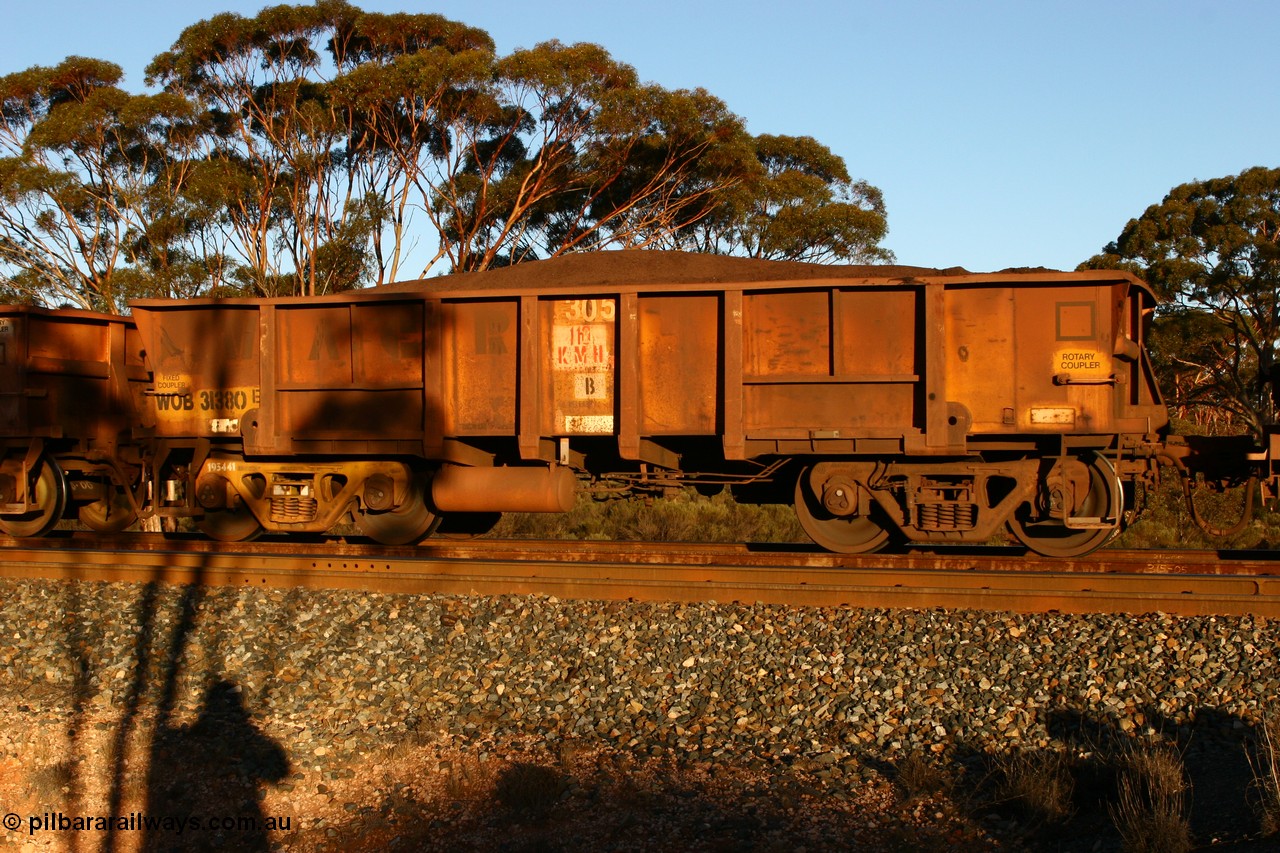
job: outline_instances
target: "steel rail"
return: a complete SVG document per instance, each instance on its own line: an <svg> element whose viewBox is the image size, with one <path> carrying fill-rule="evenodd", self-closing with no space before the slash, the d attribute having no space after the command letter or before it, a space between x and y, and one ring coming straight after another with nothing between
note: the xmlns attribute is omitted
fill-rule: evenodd
<svg viewBox="0 0 1280 853"><path fill-rule="evenodd" d="M903 567L897 559L858 558L855 565L799 566L792 564L793 553L771 554L714 546L638 549L631 560L618 555L618 543L590 543L598 547L558 551L541 542L519 554L513 543L501 543L508 551L472 543L413 549L364 548L336 543L283 548L267 543L214 548L208 543L177 543L177 547L162 548L163 540L125 551L83 546L70 538L57 547L31 547L29 542L0 548L0 577L284 588L347 589L406 594L534 594L586 600L712 601L813 606L1083 613L1147 613L1280 617L1280 577L1255 572L1206 570L1192 573L1153 573L1151 559L1122 560L1138 571L1090 571L1066 570L1016 571L982 568L980 558L949 556L961 566ZM743 553L761 561L742 566Z"/></svg>
<svg viewBox="0 0 1280 853"><path fill-rule="evenodd" d="M548 555L569 562L602 562L677 563L683 565L730 564L746 567L917 569L1112 573L1280 575L1280 551L1150 550L1101 550L1080 558L1041 558L1020 547L941 547L935 550L914 548L906 552L851 555L827 552L809 544L743 544L573 540L429 539L412 546L384 546L363 539L325 538L273 538L223 545L194 535L120 534L114 536L63 532L45 538L23 540L0 538L0 556L6 547L187 551L282 555L318 553L380 558L385 556L487 559L535 559Z"/></svg>

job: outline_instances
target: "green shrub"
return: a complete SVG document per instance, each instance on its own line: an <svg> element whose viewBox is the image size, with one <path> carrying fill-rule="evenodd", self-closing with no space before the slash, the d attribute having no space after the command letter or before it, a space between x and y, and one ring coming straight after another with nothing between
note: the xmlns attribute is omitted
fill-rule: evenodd
<svg viewBox="0 0 1280 853"><path fill-rule="evenodd" d="M1280 514L1267 511L1255 500L1253 517L1240 533L1225 537L1212 536L1199 528L1188 510L1179 479L1167 471L1157 489L1139 489L1137 505L1140 513L1136 521L1111 542L1109 547L1135 549L1180 548L1235 549L1267 549L1280 546ZM1193 494L1199 514L1206 522L1219 529L1229 529L1237 523L1244 505L1244 488L1240 487L1218 494L1204 488L1196 489Z"/></svg>
<svg viewBox="0 0 1280 853"><path fill-rule="evenodd" d="M740 504L725 491L713 497L703 497L692 489L686 489L670 499L597 501L581 495L574 509L564 514L527 513L507 513L490 535L502 538L598 539L624 541L701 542L808 542L790 506Z"/></svg>

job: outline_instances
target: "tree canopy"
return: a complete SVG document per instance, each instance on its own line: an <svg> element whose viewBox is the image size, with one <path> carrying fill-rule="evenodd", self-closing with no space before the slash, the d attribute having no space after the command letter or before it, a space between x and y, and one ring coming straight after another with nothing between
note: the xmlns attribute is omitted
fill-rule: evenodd
<svg viewBox="0 0 1280 853"><path fill-rule="evenodd" d="M200 225L190 223L197 201L175 190L187 184L200 116L188 101L171 95L132 95L119 88L121 69L110 62L71 56L55 68L38 67L0 78L0 269L4 271L3 285L10 296L110 310L128 296L147 291L183 292L193 279L204 280L203 262L216 263L213 253L200 243Z"/></svg>
<svg viewBox="0 0 1280 853"><path fill-rule="evenodd" d="M1280 169L1254 167L1237 175L1182 184L1125 226L1119 237L1082 266L1097 268L1129 267L1143 276L1166 301L1158 314L1151 344L1171 403L1202 420L1229 420L1257 434L1275 421L1280 401Z"/></svg>
<svg viewBox="0 0 1280 853"><path fill-rule="evenodd" d="M648 83L598 45L548 42L500 56L487 32L436 15L367 13L343 0L319 0L315 4L269 6L253 17L222 13L190 26L147 67L147 82L161 91L137 96L121 89L121 69L109 61L81 57L0 77L0 287L13 298L118 311L134 295L184 296L207 293L314 294L445 271L472 271L567 253L608 248L673 247L774 259L872 261L893 259L880 245L888 228L880 190L850 177L843 160L811 137L753 136L723 102L704 89L670 90Z"/></svg>
<svg viewBox="0 0 1280 853"><path fill-rule="evenodd" d="M776 260L792 260L812 262L883 263L893 261L893 254L879 245L887 233L886 211L881 192L866 182L852 180L842 159L812 137L761 135L751 141L757 163L740 186L719 195L716 207L693 227L673 230L663 241L676 248Z"/></svg>

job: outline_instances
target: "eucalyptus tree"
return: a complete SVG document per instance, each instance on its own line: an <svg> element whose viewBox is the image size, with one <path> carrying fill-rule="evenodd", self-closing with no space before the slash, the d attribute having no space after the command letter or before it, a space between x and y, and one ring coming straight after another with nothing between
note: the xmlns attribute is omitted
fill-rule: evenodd
<svg viewBox="0 0 1280 853"><path fill-rule="evenodd" d="M1173 404L1194 408L1214 406L1257 435L1276 419L1280 396L1280 169L1253 167L1237 175L1182 184L1125 226L1119 237L1083 267L1127 266L1145 277L1168 302L1158 316L1154 343Z"/></svg>
<svg viewBox="0 0 1280 853"><path fill-rule="evenodd" d="M469 271L571 252L614 247L644 248L701 219L714 208L717 197L742 181L749 167L747 136L741 120L705 90L669 90L639 81L633 68L613 60L603 48L590 44L564 45L553 40L496 60L489 97L477 97L447 115L443 152L427 178L433 219L441 235L440 256L448 258L451 269Z"/></svg>
<svg viewBox="0 0 1280 853"><path fill-rule="evenodd" d="M850 179L842 161L810 138L753 137L722 101L704 90L670 90L648 83L598 45L548 42L499 57L487 33L437 15L368 13L342 0L319 0L315 4L270 6L251 17L222 13L188 27L147 68L147 82L162 87L160 95L132 96L119 88L120 68L107 62L72 57L55 69L36 68L0 79L0 292L96 307L119 307L130 294L187 295L198 293L313 294L399 279L407 269L469 271L573 252L615 247L671 247L804 260L871 260L891 257L876 245L886 231L879 190Z"/></svg>
<svg viewBox="0 0 1280 853"><path fill-rule="evenodd" d="M218 140L209 164L222 170L220 203L250 291L313 293L400 277L412 250L426 250L423 276L439 263L454 271L471 271L574 251L688 244L699 228L715 227L706 250L817 260L865 260L889 256L874 244L884 235L883 203L874 187L850 180L841 160L811 140L767 136L754 141L724 103L704 90L671 90L640 82L634 69L615 60L601 46L550 41L500 57L487 33L435 15L367 13L341 0L321 0L312 6L271 6L252 18L226 13L194 25L148 67L149 79L206 106ZM415 228L419 214L430 220L430 233Z"/></svg>
<svg viewBox="0 0 1280 853"><path fill-rule="evenodd" d="M222 267L221 245L202 227L205 222L196 202L183 198L202 133L197 112L187 100L173 95L132 95L119 88L122 70L108 61L71 56L55 67L35 67L0 78L0 271L11 298L111 311L120 310L128 296L140 293L187 294L205 285Z"/></svg>
<svg viewBox="0 0 1280 853"><path fill-rule="evenodd" d="M829 263L881 263L893 261L893 253L879 245L887 233L887 216L882 191L863 180L852 180L844 160L812 137L761 135L751 139L751 153L759 165L739 187L723 196L717 209L695 226L673 234L669 243L678 248L767 259Z"/></svg>
<svg viewBox="0 0 1280 853"><path fill-rule="evenodd" d="M357 286L386 273L380 237L398 187L407 179L400 165L415 159L378 142L377 115L393 84L388 69L398 59L420 53L492 50L488 34L436 15L371 14L339 0L321 0L313 5L277 5L249 18L226 12L186 28L170 50L156 57L148 68L148 81L201 103L208 112L216 139L207 162L221 174L223 218L240 253L245 288L253 292L313 294ZM412 144L413 140L395 135L396 145ZM398 241L390 250L398 258Z"/></svg>
<svg viewBox="0 0 1280 853"><path fill-rule="evenodd" d="M495 106L492 85L494 56L492 42L480 32L461 27L436 16L360 15L336 28L334 55L342 71L329 85L330 102L347 117L349 127L347 166L362 190L379 282L399 279L405 259L424 238L437 259L438 234L424 235L415 229L414 214L430 210L436 196L434 163L448 158L453 144L447 128L461 116L491 113Z"/></svg>

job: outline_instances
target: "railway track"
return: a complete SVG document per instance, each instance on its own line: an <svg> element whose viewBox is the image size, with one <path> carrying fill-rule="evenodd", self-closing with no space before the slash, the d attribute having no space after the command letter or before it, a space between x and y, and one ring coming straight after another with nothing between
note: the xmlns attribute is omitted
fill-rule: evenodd
<svg viewBox="0 0 1280 853"><path fill-rule="evenodd" d="M793 605L1082 613L1137 613L1158 611L1181 615L1249 615L1280 618L1280 562L1249 554L1221 555L1214 552L1102 551L1085 560L1036 561L1016 548L853 557L806 550L700 544L500 541L435 542L409 549L336 541L242 543L232 546L200 540L177 540L145 535L108 541L70 536L38 541L0 540L0 576L123 582L357 589L402 594L534 594L576 599L755 602Z"/></svg>

